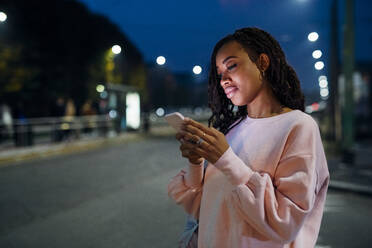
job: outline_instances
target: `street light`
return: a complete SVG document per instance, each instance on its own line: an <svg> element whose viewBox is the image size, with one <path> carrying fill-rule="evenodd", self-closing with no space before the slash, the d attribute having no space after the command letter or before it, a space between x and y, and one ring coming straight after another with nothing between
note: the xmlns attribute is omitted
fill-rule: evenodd
<svg viewBox="0 0 372 248"><path fill-rule="evenodd" d="M199 74L203 71L202 70L201 66L197 65L196 64L193 68L193 73L198 75Z"/></svg>
<svg viewBox="0 0 372 248"><path fill-rule="evenodd" d="M159 107L156 111L157 116L162 117L160 116L164 116L165 112L165 110L161 107Z"/></svg>
<svg viewBox="0 0 372 248"><path fill-rule="evenodd" d="M321 50L317 50L313 51L312 55L314 59L319 59L322 55L322 54Z"/></svg>
<svg viewBox="0 0 372 248"><path fill-rule="evenodd" d="M318 81L325 80L327 81L327 77L325 75L321 75L320 77L319 75Z"/></svg>
<svg viewBox="0 0 372 248"><path fill-rule="evenodd" d="M324 80L320 80L319 83L320 88L327 88L328 86L328 81L323 79Z"/></svg>
<svg viewBox="0 0 372 248"><path fill-rule="evenodd" d="M7 15L3 12L0 12L0 22L5 22L6 18L7 20Z"/></svg>
<svg viewBox="0 0 372 248"><path fill-rule="evenodd" d="M321 75L321 77L320 75L318 79L319 83L319 87L322 88L327 88L328 86L328 81L326 76L325 75Z"/></svg>
<svg viewBox="0 0 372 248"><path fill-rule="evenodd" d="M102 93L105 89L104 85L100 84L99 83L96 87L96 91L99 93Z"/></svg>
<svg viewBox="0 0 372 248"><path fill-rule="evenodd" d="M156 60L157 64L160 65L164 65L166 61L165 57L163 56L158 56Z"/></svg>
<svg viewBox="0 0 372 248"><path fill-rule="evenodd" d="M323 99L328 97L329 93L329 92L328 88L324 88L320 89L320 94Z"/></svg>
<svg viewBox="0 0 372 248"><path fill-rule="evenodd" d="M115 54L120 54L121 50L121 47L118 45L114 45L112 48L112 52Z"/></svg>
<svg viewBox="0 0 372 248"><path fill-rule="evenodd" d="M324 67L324 63L321 61L317 61L314 66L316 70L322 70Z"/></svg>
<svg viewBox="0 0 372 248"><path fill-rule="evenodd" d="M318 33L316 32L311 32L308 36L308 40L312 42L315 42L319 37Z"/></svg>

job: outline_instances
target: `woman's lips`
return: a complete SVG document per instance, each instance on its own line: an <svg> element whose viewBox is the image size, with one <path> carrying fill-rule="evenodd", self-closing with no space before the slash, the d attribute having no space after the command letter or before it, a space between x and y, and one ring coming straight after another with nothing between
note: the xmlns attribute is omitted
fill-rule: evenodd
<svg viewBox="0 0 372 248"><path fill-rule="evenodd" d="M239 88L235 87L228 87L224 90L227 97L228 99L229 97L229 99L233 97L233 96L237 90Z"/></svg>

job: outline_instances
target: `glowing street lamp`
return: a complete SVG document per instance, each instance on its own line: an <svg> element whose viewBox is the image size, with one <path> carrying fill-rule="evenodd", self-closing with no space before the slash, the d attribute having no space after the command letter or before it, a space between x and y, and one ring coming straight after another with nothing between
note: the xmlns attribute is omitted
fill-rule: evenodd
<svg viewBox="0 0 372 248"><path fill-rule="evenodd" d="M156 111L157 116L162 117L160 116L164 116L165 112L165 110L161 107L159 107Z"/></svg>
<svg viewBox="0 0 372 248"><path fill-rule="evenodd" d="M5 22L7 18L7 15L3 12L0 11L0 22Z"/></svg>
<svg viewBox="0 0 372 248"><path fill-rule="evenodd" d="M312 42L315 42L319 37L318 33L316 32L311 32L308 36L308 40Z"/></svg>
<svg viewBox="0 0 372 248"><path fill-rule="evenodd" d="M321 50L317 50L313 51L312 55L314 59L319 59L322 55L322 54Z"/></svg>
<svg viewBox="0 0 372 248"><path fill-rule="evenodd" d="M329 96L329 92L328 88L323 88L320 90L320 94L322 98L327 98Z"/></svg>
<svg viewBox="0 0 372 248"><path fill-rule="evenodd" d="M321 75L320 77L319 75L318 81L326 80L327 82L327 77L325 75Z"/></svg>
<svg viewBox="0 0 372 248"><path fill-rule="evenodd" d="M320 88L327 88L328 86L328 81L323 79L324 80L319 81L319 84Z"/></svg>
<svg viewBox="0 0 372 248"><path fill-rule="evenodd" d="M118 45L114 45L112 48L112 52L115 54L120 54L121 50L121 47Z"/></svg>
<svg viewBox="0 0 372 248"><path fill-rule="evenodd" d="M202 71L202 70L201 66L197 65L196 64L193 68L193 73L197 75L201 73Z"/></svg>
<svg viewBox="0 0 372 248"><path fill-rule="evenodd" d="M164 65L166 61L165 57L163 56L158 56L156 60L157 64L160 65Z"/></svg>
<svg viewBox="0 0 372 248"><path fill-rule="evenodd" d="M324 67L324 63L321 61L317 61L314 66L316 70L322 70Z"/></svg>
<svg viewBox="0 0 372 248"><path fill-rule="evenodd" d="M99 93L102 93L105 89L104 85L100 84L99 83L96 87L96 91Z"/></svg>

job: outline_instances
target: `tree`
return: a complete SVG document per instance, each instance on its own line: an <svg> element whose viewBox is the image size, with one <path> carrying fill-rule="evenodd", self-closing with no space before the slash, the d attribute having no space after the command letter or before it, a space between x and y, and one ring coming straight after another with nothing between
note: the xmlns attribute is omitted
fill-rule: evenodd
<svg viewBox="0 0 372 248"><path fill-rule="evenodd" d="M0 96L12 107L22 102L25 107L25 112L28 117L46 116L50 114L50 106L59 97L72 98L79 109L85 101L97 97L95 89L98 82L106 82L110 80L105 71L105 56L114 44L122 45L125 49L125 53L119 54L115 59L115 68L112 79L114 83L136 86L145 95L147 95L145 70L142 56L136 47L132 44L118 27L110 22L106 17L90 13L85 6L75 0L1 0L0 8L9 15L6 23L6 32L1 30L0 47Z"/></svg>

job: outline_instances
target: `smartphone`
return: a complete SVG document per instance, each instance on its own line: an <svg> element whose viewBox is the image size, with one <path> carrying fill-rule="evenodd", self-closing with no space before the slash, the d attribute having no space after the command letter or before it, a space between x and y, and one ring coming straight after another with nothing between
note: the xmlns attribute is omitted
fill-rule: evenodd
<svg viewBox="0 0 372 248"><path fill-rule="evenodd" d="M169 114L165 115L165 118L169 125L173 127L176 131L180 131L184 118L184 117L181 113L177 112L176 112Z"/></svg>

